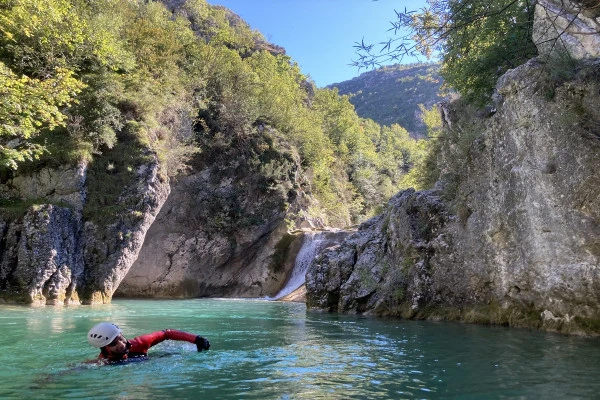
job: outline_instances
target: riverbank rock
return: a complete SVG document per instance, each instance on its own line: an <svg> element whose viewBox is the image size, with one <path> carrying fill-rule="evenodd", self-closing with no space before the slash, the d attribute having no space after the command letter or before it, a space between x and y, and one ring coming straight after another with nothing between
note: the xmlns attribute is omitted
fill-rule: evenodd
<svg viewBox="0 0 600 400"><path fill-rule="evenodd" d="M89 199L98 197L87 181L90 170L87 165L51 167L16 174L0 186L4 203L11 206L2 209L0 221L0 298L2 302L47 305L107 303L137 256L146 232L167 197L169 190L168 180L160 177L158 164L149 152L149 162L137 165L137 169L123 185L112 189L118 192L118 204L97 207L90 211Z"/></svg>
<svg viewBox="0 0 600 400"><path fill-rule="evenodd" d="M77 304L79 300L77 291L80 278L84 270L83 255L80 241L81 231L81 214L68 208L51 205L30 206L22 220L8 223L4 221L0 224L1 238L4 248L0 271L1 293L3 301L8 293L10 300L29 304L44 305Z"/></svg>
<svg viewBox="0 0 600 400"><path fill-rule="evenodd" d="M441 231L450 218L445 205L435 191L417 192L411 189L398 194L389 201L387 210L382 214L360 225L357 232L351 235L338 246L329 248L319 254L309 269L306 278L307 304L309 308L331 311L385 315L400 315L402 305L408 300L418 306L427 296L426 290L431 282L430 278L431 258L435 253L435 248L446 245Z"/></svg>
<svg viewBox="0 0 600 400"><path fill-rule="evenodd" d="M338 248L321 253L307 274L307 305L312 309L421 318L444 319L534 327L565 332L599 334L600 330L600 177L600 115L596 106L600 101L600 81L594 61L582 64L580 73L569 82L549 82L538 77L544 76L544 64L533 60L501 77L497 89L502 98L498 111L483 122L484 128L471 146L460 177L442 190L421 192L405 191L394 197L383 214L367 222ZM468 121L452 125L454 129L470 125Z"/></svg>

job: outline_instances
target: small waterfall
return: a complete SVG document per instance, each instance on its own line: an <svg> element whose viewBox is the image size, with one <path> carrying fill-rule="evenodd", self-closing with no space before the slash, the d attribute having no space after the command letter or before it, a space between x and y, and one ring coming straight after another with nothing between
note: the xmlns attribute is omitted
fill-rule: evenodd
<svg viewBox="0 0 600 400"><path fill-rule="evenodd" d="M326 242L324 232L312 232L310 233L306 233L302 246L296 257L295 261L294 268L284 288L276 295L269 299L275 300L287 295L302 286L305 282L306 273L312 261Z"/></svg>

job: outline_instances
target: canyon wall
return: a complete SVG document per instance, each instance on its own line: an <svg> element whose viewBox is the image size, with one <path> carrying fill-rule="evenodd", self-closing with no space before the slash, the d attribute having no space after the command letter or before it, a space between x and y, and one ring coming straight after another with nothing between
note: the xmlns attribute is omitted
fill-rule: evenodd
<svg viewBox="0 0 600 400"><path fill-rule="evenodd" d="M307 274L307 303L310 309L416 318L443 319L533 327L564 332L600 334L600 148L600 61L597 57L598 17L582 11L582 2L577 2L580 8L571 15L564 9L559 18L576 18L575 26L585 25L596 34L568 32L569 39L559 42L580 62L571 62L568 71L552 61L554 48L540 45L540 57L506 73L497 83L494 110L486 116L468 116L460 111L457 102L443 106L447 132L456 136L471 135L475 137L469 148L459 176L440 180L433 191L403 191L391 199L384 213L361 225L358 231L337 248L326 250L317 257ZM540 1L538 13L548 16L555 4ZM452 154L451 147L441 153L440 169ZM552 74L551 68L562 68L561 79ZM549 22L536 21L538 28ZM560 32L560 24L551 25ZM546 25L541 29L551 35Z"/></svg>

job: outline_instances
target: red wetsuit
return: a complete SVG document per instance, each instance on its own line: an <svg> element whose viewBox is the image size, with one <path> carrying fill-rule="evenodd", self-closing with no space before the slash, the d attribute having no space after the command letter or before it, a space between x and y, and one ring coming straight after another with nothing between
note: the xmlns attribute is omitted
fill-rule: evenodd
<svg viewBox="0 0 600 400"><path fill-rule="evenodd" d="M190 343L194 343L198 335L176 330L166 329L166 330L154 332L136 337L129 342L131 345L128 354L121 355L117 357L101 352L99 356L100 359L106 359L113 361L124 360L128 358L141 357L147 356L147 351L155 345L166 340L171 340L186 341Z"/></svg>

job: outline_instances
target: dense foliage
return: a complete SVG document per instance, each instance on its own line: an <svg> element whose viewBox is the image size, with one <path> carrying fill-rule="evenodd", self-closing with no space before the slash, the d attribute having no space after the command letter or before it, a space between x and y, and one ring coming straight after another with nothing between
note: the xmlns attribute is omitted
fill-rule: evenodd
<svg viewBox="0 0 600 400"><path fill-rule="evenodd" d="M397 20L392 22L394 31L401 34L382 44L381 52L377 53L375 47L361 43L357 45L359 56L355 63L359 67L378 65L381 61L398 60L407 55L419 54L429 57L439 55L442 65L441 74L448 85L458 91L466 100L476 104L488 103L498 77L508 69L516 67L537 53L531 35L535 3L527 0L427 0L427 6L417 11L397 12Z"/></svg>
<svg viewBox="0 0 600 400"><path fill-rule="evenodd" d="M88 216L108 211L117 202L121 188L135 177L137 167L155 155L159 158L163 176L174 175L184 170L195 153L254 143L260 147L284 143L298 152L306 175L310 177L311 192L317 201L311 211L333 226L358 221L376 212L390 196L406 184L409 170L422 159L423 145L410 137L405 129L397 125L383 128L373 121L358 117L347 96L340 96L336 90L315 88L283 50L266 42L263 37L225 8L209 6L205 0L189 0L171 9L161 2L138 0L3 0L0 4L0 162L4 176L11 171L85 161L90 165L88 177ZM266 165L261 167L267 175L278 173Z"/></svg>
<svg viewBox="0 0 600 400"><path fill-rule="evenodd" d="M439 73L439 64L416 64L404 65L398 64L390 66L384 66L371 71L364 72L359 76L350 80L331 85L339 90L340 94L349 95L349 100L355 107L357 114L364 118L369 118L382 125L398 124L405 128L416 137L423 137L428 130L422 120L419 105L430 107L441 99L440 89L443 81Z"/></svg>

